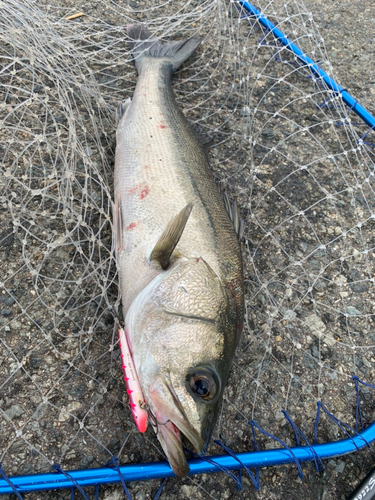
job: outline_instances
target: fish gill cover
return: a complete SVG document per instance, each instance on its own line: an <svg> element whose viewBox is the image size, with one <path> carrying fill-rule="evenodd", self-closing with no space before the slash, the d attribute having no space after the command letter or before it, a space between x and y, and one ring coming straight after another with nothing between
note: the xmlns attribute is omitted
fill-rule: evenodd
<svg viewBox="0 0 375 500"><path fill-rule="evenodd" d="M0 461L8 476L49 471L56 462L66 469L103 466L116 454L121 464L154 461L164 458L153 432L141 436L133 426L122 376L116 322L122 319L112 236L113 163L115 140L115 106L133 94L137 75L127 47L126 24L141 22L159 38L178 40L192 36L204 38L199 51L174 77L174 90L187 118L213 140L209 155L214 176L237 202L246 225L243 242L246 301L244 328L213 437L236 452L254 449L250 419L291 446L294 442L292 429L281 411L285 410L312 443L317 402L321 401L331 414L354 426L356 393L352 375L371 383L374 379L374 223L375 219L374 158L370 135L343 103L339 94L331 92L235 2L218 1L116 2L55 2L0 2L0 148L1 152L0 203ZM256 498L317 498L323 494L335 499L366 465L369 455L364 452L354 458L329 463L324 477L317 480L312 466L302 482L292 465L280 470L262 469L263 487ZM322 38L310 12L302 2L258 1L258 8L331 76L332 70ZM232 480L217 475L171 481L166 485L165 498L238 498ZM360 398L365 425L375 419L372 388L361 386ZM323 416L319 425L320 443L345 437L340 428ZM147 498L158 489L158 482L128 485L135 498ZM258 435L258 449L276 446L267 436ZM119 490L107 486L103 493L109 497ZM219 452L213 440L207 454ZM368 67L363 78L372 79ZM81 11L83 16L65 19Z"/></svg>

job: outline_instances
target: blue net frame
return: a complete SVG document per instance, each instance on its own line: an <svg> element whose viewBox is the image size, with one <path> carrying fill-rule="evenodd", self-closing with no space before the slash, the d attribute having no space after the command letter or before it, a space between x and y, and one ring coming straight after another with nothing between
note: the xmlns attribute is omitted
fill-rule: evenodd
<svg viewBox="0 0 375 500"><path fill-rule="evenodd" d="M261 467L294 463L297 468L299 477L303 478L301 462L309 461L314 462L318 473L324 469L323 460L358 451L375 441L375 422L364 429L363 419L360 402L360 384L375 390L374 385L362 381L356 376L352 377L356 391L356 408L355 429L343 422L328 411L320 401L317 402L317 412L313 432L315 444L311 444L286 411L281 412L292 428L297 446L291 447L276 436L263 429L253 420L248 422L251 427L255 451L236 453L220 441L214 441L226 454L207 457L200 456L189 450L185 450L194 457L188 460L191 475L198 474L223 472L235 481L238 490L242 490L242 478L241 471L245 471L257 491L260 487L259 471ZM59 464L52 467L55 472L50 473L8 477L0 465L0 495L13 493L22 500L22 493L56 489L71 489L73 499L75 489L79 490L83 497L88 500L83 488L96 486L95 499L99 499L99 485L121 483L127 498L132 500L125 482L158 479L164 479L154 498L159 500L166 478L175 476L167 462L119 465L117 457L113 457L106 467L71 471L63 471ZM346 439L322 444L318 444L318 426L323 413L348 437ZM281 448L258 450L255 430L279 444ZM301 446L300 437L305 442L306 446ZM255 473L249 469L254 467ZM239 471L237 475L231 471Z"/></svg>

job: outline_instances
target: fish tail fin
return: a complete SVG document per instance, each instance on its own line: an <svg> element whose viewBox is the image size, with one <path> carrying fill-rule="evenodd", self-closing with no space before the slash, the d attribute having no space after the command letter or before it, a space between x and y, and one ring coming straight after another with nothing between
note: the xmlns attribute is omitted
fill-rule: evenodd
<svg viewBox="0 0 375 500"><path fill-rule="evenodd" d="M192 38L180 41L162 42L159 38L153 37L151 32L147 30L144 25L127 25L127 33L130 39L130 47L133 58L134 56L135 64L139 74L141 70L142 64L147 58L158 58L168 60L172 66L172 72L176 71L178 67L182 65L195 51L200 44L202 40L197 38Z"/></svg>

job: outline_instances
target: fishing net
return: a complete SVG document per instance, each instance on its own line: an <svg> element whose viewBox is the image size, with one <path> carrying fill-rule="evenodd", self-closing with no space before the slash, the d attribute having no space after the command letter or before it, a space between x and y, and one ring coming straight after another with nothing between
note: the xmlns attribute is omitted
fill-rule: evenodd
<svg viewBox="0 0 375 500"><path fill-rule="evenodd" d="M0 189L0 247L1 255L0 298L0 462L8 475L47 472L58 462L64 470L104 466L114 454L122 464L154 461L164 458L154 432L138 434L131 419L121 368L116 330L122 316L112 238L113 167L115 140L115 106L133 94L137 76L127 48L126 24L142 21L157 37L179 39L195 36L204 38L200 49L174 77L174 90L187 118L213 140L208 154L215 178L238 203L246 226L243 243L246 301L244 333L233 364L214 438L236 452L255 449L250 420L291 447L295 444L292 429L281 410L285 410L312 443L318 401L341 421L355 427L356 391L352 376L369 383L374 380L374 275L375 241L374 150L367 130L343 102L339 92L333 92L237 3L223 1L109 2L0 2L0 134L1 162ZM261 470L262 487L259 498L339 498L371 457L366 451L346 459L331 460L319 479L310 465L303 467L307 474L302 482L293 466ZM309 10L300 0L259 2L257 8L332 77L332 71L323 40ZM167 482L164 498L243 498L229 478L208 475ZM318 429L319 443L347 437L324 411ZM371 388L361 385L359 401L364 425L374 421L374 401ZM140 500L156 492L159 482L129 484L130 491ZM277 446L272 439L255 430L259 449ZM66 492L28 495L28 498L69 498ZM103 498L120 498L112 487L104 488ZM253 496L253 487L245 477L244 488ZM220 452L213 442L207 453Z"/></svg>

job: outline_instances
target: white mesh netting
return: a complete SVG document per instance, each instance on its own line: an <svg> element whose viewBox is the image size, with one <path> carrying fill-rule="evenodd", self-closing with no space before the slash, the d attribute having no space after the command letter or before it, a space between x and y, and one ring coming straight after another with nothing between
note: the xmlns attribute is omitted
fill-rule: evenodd
<svg viewBox="0 0 375 500"><path fill-rule="evenodd" d="M116 454L121 463L160 460L163 454L151 429L144 436L137 433L131 418L119 360L116 325L121 313L112 243L111 214L116 103L132 95L137 77L127 49L125 29L128 22L142 22L159 37L179 39L196 36L205 38L197 54L174 76L174 90L187 118L213 137L210 160L215 177L239 203L246 226L243 248L246 296L245 330L235 358L220 418L213 435L236 452L254 449L249 418L290 445L294 444L292 430L280 411L284 408L312 441L317 400L344 422L354 426L355 392L352 375L370 383L374 380L374 274L375 242L374 149L359 140L367 129L358 126L339 96L332 94L267 33L232 2L209 0L204 2L171 0L162 3L117 1L112 3L22 2L0 2L0 134L1 162L0 191L0 346L0 460L8 475L49 471L52 463L60 463L64 469L99 467ZM301 1L257 1L263 13L332 76L332 69L314 19ZM231 480L205 476L170 482L165 495L196 498L238 498ZM256 498L295 498L278 493L278 482L296 492L315 491L298 479L296 469L289 465L279 471L261 470L261 479L273 479ZM318 430L320 442L336 440L345 436L324 416ZM364 423L373 421L374 402L369 388L360 389ZM157 483L133 487L138 499L147 498ZM259 434L258 447L274 447L274 443ZM65 498L66 492L39 494L43 498ZM66 21L66 17L78 11L85 15ZM338 472L333 488L343 479ZM214 443L208 452L219 452Z"/></svg>

